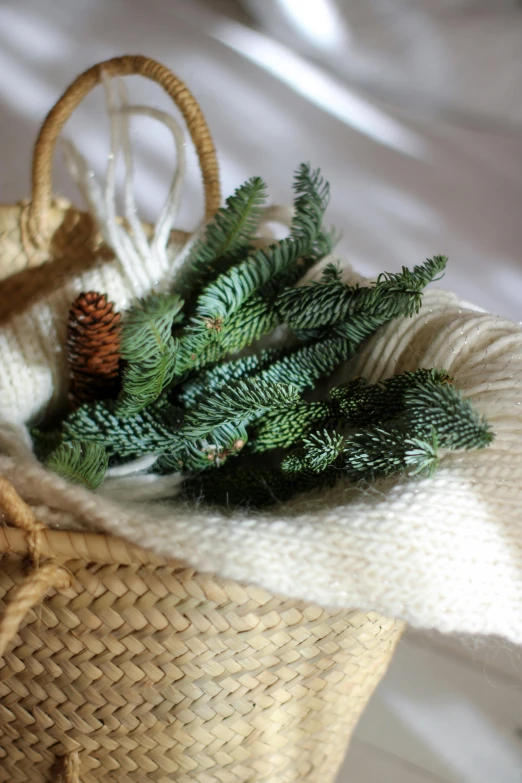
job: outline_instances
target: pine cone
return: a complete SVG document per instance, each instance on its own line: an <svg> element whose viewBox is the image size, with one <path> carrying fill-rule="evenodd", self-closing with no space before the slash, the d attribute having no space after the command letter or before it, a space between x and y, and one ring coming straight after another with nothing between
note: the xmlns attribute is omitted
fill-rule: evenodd
<svg viewBox="0 0 522 783"><path fill-rule="evenodd" d="M71 377L69 391L69 401L73 409L86 402L115 397L119 391L120 381L119 375L121 314L114 311L114 305L103 295L93 291L79 295L73 303L69 313L68 326L67 353Z"/></svg>

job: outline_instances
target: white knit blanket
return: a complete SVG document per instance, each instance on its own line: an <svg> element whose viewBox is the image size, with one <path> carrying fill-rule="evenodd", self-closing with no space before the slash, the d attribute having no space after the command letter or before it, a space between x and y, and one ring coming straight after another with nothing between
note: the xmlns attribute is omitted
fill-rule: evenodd
<svg viewBox="0 0 522 783"><path fill-rule="evenodd" d="M374 609L417 626L449 631L500 634L518 643L522 642L522 525L520 510L522 494L522 331L518 325L462 307L453 295L429 290L417 318L392 323L374 336L348 371L373 381L421 366L444 367L492 425L497 438L485 451L445 455L435 476L428 479L393 478L354 488L343 481L327 492L314 492L270 513L221 513L172 501L159 504L118 502L80 487L70 485L41 466L21 440L21 428L3 427L4 455L0 460L0 470L38 510L39 518L63 527L80 525L121 535L162 555L183 559L197 568L258 585L270 591L330 605ZM0 404L4 420L15 421L17 408L5 409L4 388L0 388ZM7 362L6 329L0 331L0 360ZM25 325L28 344L35 323L28 318ZM20 379L27 384L31 373L21 371ZM165 487L149 487L159 496Z"/></svg>
<svg viewBox="0 0 522 783"><path fill-rule="evenodd" d="M116 253L119 263L103 262L82 276L67 279L0 329L0 470L37 511L40 520L62 527L84 527L117 534L166 556L182 559L196 568L260 586L272 592L329 605L373 609L423 628L500 635L522 644L522 327L462 305L452 294L429 290L417 317L393 322L376 334L353 361L339 373L340 379L360 374L372 382L418 367L443 368L453 375L457 385L490 422L496 434L493 444L483 451L445 454L434 478L393 477L363 486L352 486L341 480L333 489L311 493L267 513L225 513L187 505L173 499L180 477L111 476L96 493L71 485L42 467L33 455L25 424L63 400L67 378L63 355L68 306L80 290L98 289L123 308L133 295L142 296L166 281L183 255L164 246L175 209L166 209L161 230L150 247L117 233L113 219L111 165L104 194L93 189L88 195L105 237ZM73 162L80 174L85 162L76 155ZM142 108L124 107L126 111L143 112ZM121 128L124 148L126 143L126 127Z"/></svg>

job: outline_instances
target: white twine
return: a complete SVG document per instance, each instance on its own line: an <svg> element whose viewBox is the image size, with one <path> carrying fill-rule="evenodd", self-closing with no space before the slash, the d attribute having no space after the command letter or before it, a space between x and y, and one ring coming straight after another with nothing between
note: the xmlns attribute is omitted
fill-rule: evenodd
<svg viewBox="0 0 522 783"><path fill-rule="evenodd" d="M135 289L144 290L151 277L164 285L171 280L173 262L168 256L168 247L171 230L177 217L186 170L185 139L183 130L174 117L162 111L145 106L129 104L125 87L121 80L117 80L117 96L114 87L113 81L105 74L103 80L110 123L110 150L103 187L73 142L67 139L63 143L67 167L92 212L104 240L113 250L127 278ZM176 166L166 199L156 222L151 240L148 240L139 217L134 195L133 179L134 171L132 149L129 132L129 119L139 115L149 117L163 124L171 133L175 144L176 156ZM131 232L118 222L116 205L117 165L120 153L124 160L124 215ZM188 248L184 247L175 264L176 269L187 256ZM186 244L192 246L193 240Z"/></svg>

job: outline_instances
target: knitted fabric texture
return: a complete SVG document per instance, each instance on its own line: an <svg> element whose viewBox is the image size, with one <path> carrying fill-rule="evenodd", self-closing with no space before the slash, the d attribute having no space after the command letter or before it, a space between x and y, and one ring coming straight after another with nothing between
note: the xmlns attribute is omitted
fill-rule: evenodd
<svg viewBox="0 0 522 783"><path fill-rule="evenodd" d="M102 259L89 271L59 280L51 291L36 298L20 313L12 317L0 330L0 365L4 368L0 378L0 417L16 425L37 421L61 408L64 404L69 379L66 356L68 314L72 303L81 292L96 291L106 294L117 312L127 308L132 300L169 285L171 275L182 261L190 243L176 243L172 237L171 230L176 219L186 166L184 135L177 121L163 112L145 107L129 105L124 83L104 76L102 80L105 89L111 130L111 148L103 187L98 181L85 159L70 140L64 143L65 156L70 172L87 202L105 243L114 253L114 259ZM176 150L176 165L169 190L151 237L147 237L138 216L133 189L133 163L129 129L130 118L135 115L146 115L165 125L172 134ZM121 154L125 163L124 193L125 213L128 231L116 219L116 164Z"/></svg>
<svg viewBox="0 0 522 783"><path fill-rule="evenodd" d="M49 294L34 301L25 311L13 316L9 323L0 328L0 363L3 369L0 375L0 416L17 425L40 420L42 416L53 412L63 405L66 398L69 379L66 357L67 325L69 310L74 299L83 291L93 290L107 293L116 310L124 310L135 297L147 295L157 282L156 270L143 268L143 278L138 286L132 284L118 263L111 261L102 261L88 272L64 280ZM171 247L171 252L175 253L180 247Z"/></svg>
<svg viewBox="0 0 522 783"><path fill-rule="evenodd" d="M99 186L80 154L70 145L68 149L71 170L81 187L106 244L113 249L117 261L101 259L93 269L58 281L51 293L44 293L0 326L0 470L35 509L40 521L66 528L81 527L115 533L164 555L180 559L201 570L263 587L271 592L331 606L375 610L418 626L450 631L499 634L522 644L522 422L522 329L517 325L462 305L454 295L428 290L416 318L394 321L376 333L354 360L340 370L334 384L360 374L371 382L420 367L444 368L477 409L487 417L497 437L484 451L446 454L433 478L390 477L366 486L352 486L342 480L332 489L310 493L268 513L224 512L186 505L175 499L181 477L138 473L148 467L146 458L131 476L115 467L96 493L69 483L44 468L35 458L26 426L65 405L68 377L65 352L68 310L80 291L103 291L119 311L154 288L167 291L188 250L169 242L170 230L175 219L184 167L183 141L175 123L159 112L146 112L170 127L177 146L178 169L150 242L145 237L134 210L127 118L146 110L128 105L120 89L120 110L111 83L106 84L111 121L113 154L109 160L105 188ZM126 217L132 231L128 235L116 220L114 160L120 146L127 162ZM267 222L275 218L288 223L289 213L267 211L260 235L268 240ZM345 281L354 283L354 273L345 268Z"/></svg>
<svg viewBox="0 0 522 783"><path fill-rule="evenodd" d="M173 496L178 478L119 477L119 492L109 481L96 493L71 485L43 468L32 454L26 431L5 424L1 432L0 470L36 509L40 520L63 527L81 526L115 533L162 554L184 560L199 569L264 587L269 591L332 606L356 606L406 620L414 626L450 631L500 634L517 643L522 643L522 527L519 510L522 495L522 330L514 323L466 308L453 295L429 289L418 317L390 323L372 338L354 362L339 376L361 375L372 381L421 366L443 367L454 376L458 387L489 420L497 437L486 451L445 455L435 476L427 479L392 477L361 487L341 482L329 491L311 493L269 513L225 513L187 506L177 501L151 504L130 501L124 486L145 487L152 497ZM27 396L36 392L29 363L21 352L17 360ZM23 320L25 334L33 334L43 319L38 309ZM107 287L110 297L115 298L114 288ZM2 414L9 412L1 399Z"/></svg>

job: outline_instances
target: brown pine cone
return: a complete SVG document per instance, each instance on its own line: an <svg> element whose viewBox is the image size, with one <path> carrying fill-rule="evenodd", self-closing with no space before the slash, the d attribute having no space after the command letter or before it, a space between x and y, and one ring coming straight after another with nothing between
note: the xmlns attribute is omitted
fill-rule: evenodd
<svg viewBox="0 0 522 783"><path fill-rule="evenodd" d="M79 295L73 303L69 313L68 325L67 354L70 373L69 401L73 409L86 402L115 397L119 391L120 381L119 367L120 359L120 344L121 314L114 311L114 304L108 301L105 295L90 291Z"/></svg>

